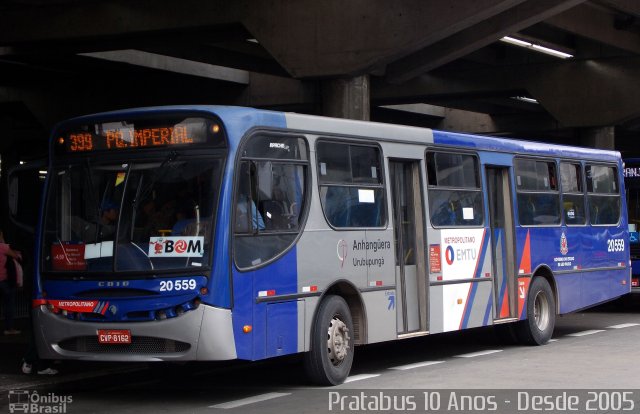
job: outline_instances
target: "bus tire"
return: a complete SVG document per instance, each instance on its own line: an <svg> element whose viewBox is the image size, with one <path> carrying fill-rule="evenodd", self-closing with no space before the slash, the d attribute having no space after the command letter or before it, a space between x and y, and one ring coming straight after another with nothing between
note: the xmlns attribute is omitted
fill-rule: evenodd
<svg viewBox="0 0 640 414"><path fill-rule="evenodd" d="M313 326L311 334L310 351L305 354L304 363L307 375L313 383L321 385L337 385L343 383L349 374L352 365L354 354L352 335L353 335L353 322L349 308L345 300L341 296L329 295L320 303Z"/></svg>
<svg viewBox="0 0 640 414"><path fill-rule="evenodd" d="M549 283L544 277L535 277L530 286L527 298L527 319L523 321L518 322L517 332L518 338L522 343L530 345L542 345L547 343L551 338L554 330L555 322L555 311L556 307L553 292Z"/></svg>

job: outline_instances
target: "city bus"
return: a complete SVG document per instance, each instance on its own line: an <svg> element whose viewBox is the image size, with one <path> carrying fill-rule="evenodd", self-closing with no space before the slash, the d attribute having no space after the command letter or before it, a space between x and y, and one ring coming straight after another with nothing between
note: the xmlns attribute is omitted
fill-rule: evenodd
<svg viewBox="0 0 640 414"><path fill-rule="evenodd" d="M624 159L624 177L626 192L626 200L628 208L629 236L631 264L632 270L632 291L640 291L640 239L638 229L640 225L640 159L636 158Z"/></svg>
<svg viewBox="0 0 640 414"><path fill-rule="evenodd" d="M431 130L420 128L226 106L178 106L123 110L76 118L57 125L51 135L50 158L37 235L33 310L37 348L42 358L118 361L260 360L299 353L310 380L320 384L341 384L349 375L356 346L492 325L510 328L524 344L543 345L552 337L556 317L620 297L630 291L629 237L622 161L618 152L538 143Z"/></svg>

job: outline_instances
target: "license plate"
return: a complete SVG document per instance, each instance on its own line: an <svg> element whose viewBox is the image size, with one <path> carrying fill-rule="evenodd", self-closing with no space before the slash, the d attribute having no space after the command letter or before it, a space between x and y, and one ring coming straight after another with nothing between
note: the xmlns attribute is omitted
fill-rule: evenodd
<svg viewBox="0 0 640 414"><path fill-rule="evenodd" d="M131 335L130 330L98 330L98 342L101 344L131 344Z"/></svg>

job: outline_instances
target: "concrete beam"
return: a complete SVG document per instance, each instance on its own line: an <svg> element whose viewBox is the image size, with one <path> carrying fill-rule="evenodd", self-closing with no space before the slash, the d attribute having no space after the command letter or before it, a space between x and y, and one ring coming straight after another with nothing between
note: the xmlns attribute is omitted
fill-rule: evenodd
<svg viewBox="0 0 640 414"><path fill-rule="evenodd" d="M154 69L194 76L242 84L246 85L249 81L249 72L215 65L155 54L137 50L118 50L102 52L86 53L79 54L82 56L122 63Z"/></svg>
<svg viewBox="0 0 640 414"><path fill-rule="evenodd" d="M316 104L319 94L319 87L317 82L311 81L304 81L288 78L262 74L251 72L249 84L238 98L234 105L261 107L282 108L313 108Z"/></svg>
<svg viewBox="0 0 640 414"><path fill-rule="evenodd" d="M570 60L557 63L529 65L521 65L499 68L475 69L467 71L426 74L401 85L390 85L377 78L372 85L372 102L378 105L396 102L412 103L423 102L442 102L447 99L461 99L472 100L476 98L501 95L506 97L527 91L540 103L541 107L554 117L563 127L590 127L615 125L640 116L640 85L637 81L640 77L640 57L603 59L582 61Z"/></svg>
<svg viewBox="0 0 640 414"><path fill-rule="evenodd" d="M538 72L534 66L526 69L526 88L538 102L564 126L577 127L594 127L616 125L633 118L640 116L640 85L637 81L640 77L640 57L578 61L567 61L555 65L539 68Z"/></svg>
<svg viewBox="0 0 640 414"><path fill-rule="evenodd" d="M355 0L347 2L339 0L330 0L319 2L315 0L276 0L258 3L243 20L244 25L289 73L296 78L358 75L376 70L399 58L410 54L466 28L520 4L525 0L457 0L453 2L446 0L427 1L419 0L398 0L390 3L386 0Z"/></svg>
<svg viewBox="0 0 640 414"><path fill-rule="evenodd" d="M398 103L418 103L444 99L461 98L469 99L474 97L499 96L522 93L525 89L521 70L527 66L517 66L513 68L480 69L475 67L470 70L450 71L442 72L438 71L424 74L409 81L398 85L390 84L383 78L372 78L372 102L379 105Z"/></svg>
<svg viewBox="0 0 640 414"><path fill-rule="evenodd" d="M156 33L160 31L193 29L234 23L238 22L250 0L236 0L232 2L221 0L212 0L204 2L199 0L182 0L178 2L171 0L116 0L95 2L71 2L64 4L53 2L49 5L11 10L4 10L0 15L0 45L19 44L37 42L70 41L94 38L115 37L146 33Z"/></svg>
<svg viewBox="0 0 640 414"><path fill-rule="evenodd" d="M632 15L640 18L640 3L636 0L599 0L599 2L606 5L621 11L624 13Z"/></svg>
<svg viewBox="0 0 640 414"><path fill-rule="evenodd" d="M612 46L635 53L640 53L640 34L636 31L619 30L615 28L615 17L613 13L608 14L592 5L584 4L566 12L557 15L545 21L545 23L557 28ZM634 4L640 9L640 2L634 0Z"/></svg>
<svg viewBox="0 0 640 414"><path fill-rule="evenodd" d="M572 8L586 0L530 0L463 30L437 43L431 45L411 55L390 64L387 69L387 80L392 83L401 83L473 52L494 42L507 35L512 34L557 14Z"/></svg>

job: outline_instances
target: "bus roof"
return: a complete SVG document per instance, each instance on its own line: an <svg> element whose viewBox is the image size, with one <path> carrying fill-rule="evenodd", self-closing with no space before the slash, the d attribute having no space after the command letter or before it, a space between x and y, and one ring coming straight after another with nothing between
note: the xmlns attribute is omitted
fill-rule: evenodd
<svg viewBox="0 0 640 414"><path fill-rule="evenodd" d="M66 125L87 122L101 122L123 118L183 111L206 114L214 114L221 118L227 129L232 131L229 136L231 146L236 146L244 134L251 128L258 127L286 128L307 133L334 135L357 138L365 137L387 141L433 144L484 151L535 154L543 156L574 158L585 158L606 161L617 161L620 157L620 153L616 151L553 144L507 138L433 130L426 128L327 117L287 112L288 113L236 106L200 105L180 105L136 108L113 111L77 117L61 123L55 127L54 131Z"/></svg>

